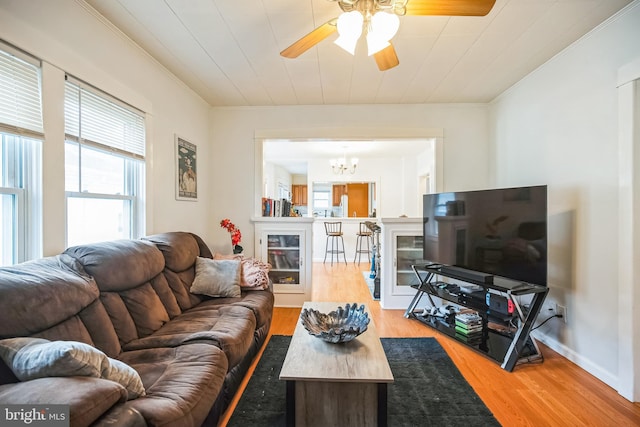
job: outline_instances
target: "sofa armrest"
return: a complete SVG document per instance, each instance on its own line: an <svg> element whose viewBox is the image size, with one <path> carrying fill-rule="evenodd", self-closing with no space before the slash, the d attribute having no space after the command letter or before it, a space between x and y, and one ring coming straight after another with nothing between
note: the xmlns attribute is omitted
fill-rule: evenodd
<svg viewBox="0 0 640 427"><path fill-rule="evenodd" d="M0 404L37 405L58 404L69 405L70 424L78 427L90 425L101 417L113 407L126 401L127 397L127 391L123 386L115 382L104 379L89 377L49 377L2 385L0 387Z"/></svg>
<svg viewBox="0 0 640 427"><path fill-rule="evenodd" d="M91 427L147 427L147 424L143 416L136 409L122 405L118 405L112 409L95 422Z"/></svg>

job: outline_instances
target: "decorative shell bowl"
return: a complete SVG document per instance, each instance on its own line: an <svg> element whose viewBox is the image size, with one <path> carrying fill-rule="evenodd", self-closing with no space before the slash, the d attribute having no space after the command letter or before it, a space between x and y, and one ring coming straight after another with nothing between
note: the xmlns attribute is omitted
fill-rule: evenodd
<svg viewBox="0 0 640 427"><path fill-rule="evenodd" d="M365 305L358 306L355 302L354 304L347 304L344 308L340 306L334 311L325 314L313 309L303 309L300 316L301 322L307 331L312 335L330 343L339 343L351 341L367 330L370 320L368 315L365 311Z"/></svg>

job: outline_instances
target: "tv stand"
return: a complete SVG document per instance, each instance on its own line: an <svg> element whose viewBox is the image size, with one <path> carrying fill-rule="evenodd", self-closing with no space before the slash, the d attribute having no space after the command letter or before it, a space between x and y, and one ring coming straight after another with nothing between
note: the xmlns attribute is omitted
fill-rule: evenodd
<svg viewBox="0 0 640 427"><path fill-rule="evenodd" d="M499 363L504 370L511 371L520 363L542 360L542 355L533 338L529 334L546 298L548 287L490 276L490 282L483 274L478 276L459 273L467 271L436 264L427 265L412 265L412 269L419 280L419 285L411 285L417 291L405 313L405 317L415 319L466 345ZM476 312L478 317L469 328L462 321L465 316L459 315L467 312L471 317ZM456 284L436 280L440 277L450 278L463 282ZM519 303L519 297L530 297L529 304L524 307ZM425 295L429 304L422 307L417 306ZM442 304L436 304L434 298L442 299ZM449 304L453 306L454 310L448 309Z"/></svg>

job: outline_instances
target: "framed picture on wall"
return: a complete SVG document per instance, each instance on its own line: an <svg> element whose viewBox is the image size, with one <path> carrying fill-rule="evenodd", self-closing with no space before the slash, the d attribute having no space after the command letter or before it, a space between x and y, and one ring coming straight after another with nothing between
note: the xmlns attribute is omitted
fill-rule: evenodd
<svg viewBox="0 0 640 427"><path fill-rule="evenodd" d="M189 142L177 135L175 136L176 156L176 200L197 201L197 158L196 153L197 149L196 145Z"/></svg>

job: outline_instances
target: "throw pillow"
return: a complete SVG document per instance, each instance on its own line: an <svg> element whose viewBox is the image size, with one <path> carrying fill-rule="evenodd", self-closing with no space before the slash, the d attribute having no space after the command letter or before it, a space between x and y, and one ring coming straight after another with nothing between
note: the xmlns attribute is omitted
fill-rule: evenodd
<svg viewBox="0 0 640 427"><path fill-rule="evenodd" d="M269 288L269 278L268 274L270 269L270 265L254 258L247 258L242 261L243 279L243 290L264 290Z"/></svg>
<svg viewBox="0 0 640 427"><path fill-rule="evenodd" d="M107 357L109 363L107 365L102 371L101 379L102 378L117 382L125 387L128 393L128 399L130 400L146 395L145 389L139 374L130 366L120 360L109 358Z"/></svg>
<svg viewBox="0 0 640 427"><path fill-rule="evenodd" d="M190 290L192 294L200 294L215 297L241 297L240 281L241 273L240 260L217 260L201 257L197 257L195 267L195 277Z"/></svg>
<svg viewBox="0 0 640 427"><path fill-rule="evenodd" d="M220 260L227 260L232 259L241 261L241 280L240 285L242 290L246 291L251 290L264 290L269 288L269 278L268 274L270 270L271 265L254 258L247 258L242 255L225 255L216 253L213 259Z"/></svg>
<svg viewBox="0 0 640 427"><path fill-rule="evenodd" d="M0 356L20 381L26 381L39 378L48 377L84 376L107 379L118 382L126 388L130 400L145 395L144 387L138 373L132 368L122 362L109 358L101 351L87 344L73 341L51 341L39 338L20 337L0 340Z"/></svg>

